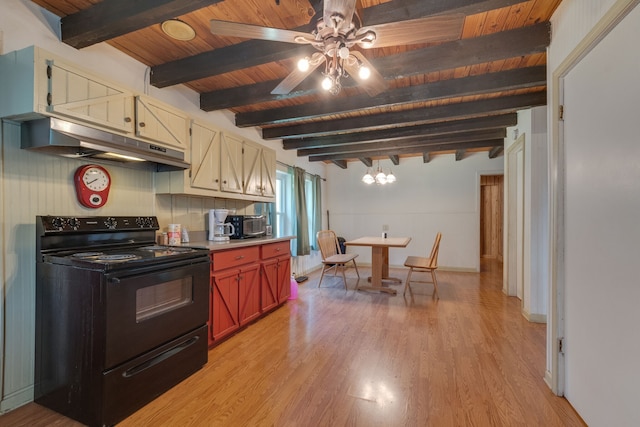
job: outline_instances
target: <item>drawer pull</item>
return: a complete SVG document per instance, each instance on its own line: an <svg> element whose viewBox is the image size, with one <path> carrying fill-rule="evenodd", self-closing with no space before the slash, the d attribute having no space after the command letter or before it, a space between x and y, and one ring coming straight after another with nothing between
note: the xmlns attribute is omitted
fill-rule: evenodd
<svg viewBox="0 0 640 427"><path fill-rule="evenodd" d="M246 257L243 255L239 255L241 256L236 256L235 259L238 260L244 259Z"/></svg>

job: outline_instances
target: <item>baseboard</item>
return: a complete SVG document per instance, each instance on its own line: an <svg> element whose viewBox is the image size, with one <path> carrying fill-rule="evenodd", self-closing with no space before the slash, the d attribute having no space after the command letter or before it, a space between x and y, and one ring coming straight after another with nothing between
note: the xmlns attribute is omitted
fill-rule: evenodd
<svg viewBox="0 0 640 427"><path fill-rule="evenodd" d="M547 316L544 314L536 314L530 313L523 309L522 311L522 315L530 322L535 323L547 323Z"/></svg>
<svg viewBox="0 0 640 427"><path fill-rule="evenodd" d="M34 400L34 389L33 384L19 391L15 392L3 397L2 401L0 401L0 414L16 409Z"/></svg>

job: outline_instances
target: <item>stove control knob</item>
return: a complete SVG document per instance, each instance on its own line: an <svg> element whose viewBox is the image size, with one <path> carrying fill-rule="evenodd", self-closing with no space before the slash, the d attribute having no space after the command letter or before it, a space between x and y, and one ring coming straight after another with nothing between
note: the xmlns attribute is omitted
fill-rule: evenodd
<svg viewBox="0 0 640 427"><path fill-rule="evenodd" d="M151 217L138 217L136 220L136 224L141 228L150 228L153 226L153 222Z"/></svg>
<svg viewBox="0 0 640 427"><path fill-rule="evenodd" d="M51 221L51 224L55 229L62 230L65 224L65 220L63 218L57 217Z"/></svg>
<svg viewBox="0 0 640 427"><path fill-rule="evenodd" d="M116 219L112 217L109 217L105 220L104 225L109 229L115 229L117 225L117 221Z"/></svg>
<svg viewBox="0 0 640 427"><path fill-rule="evenodd" d="M80 226L80 221L76 218L71 218L67 220L68 227L69 226L74 230L78 230L78 229Z"/></svg>

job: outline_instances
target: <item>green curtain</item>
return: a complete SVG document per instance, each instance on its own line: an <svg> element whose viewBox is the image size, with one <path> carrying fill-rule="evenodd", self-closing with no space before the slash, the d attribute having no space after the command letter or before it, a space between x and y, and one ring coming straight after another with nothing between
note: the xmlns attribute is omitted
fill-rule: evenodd
<svg viewBox="0 0 640 427"><path fill-rule="evenodd" d="M317 175L312 175L312 182L314 191L313 198L313 212L312 219L313 217L312 232L312 246L314 250L319 250L317 243L316 236L318 231L322 230L322 221L321 188L321 178Z"/></svg>
<svg viewBox="0 0 640 427"><path fill-rule="evenodd" d="M307 209L306 205L305 182L305 169L294 167L293 191L296 216L296 243L294 256L310 255L309 229Z"/></svg>

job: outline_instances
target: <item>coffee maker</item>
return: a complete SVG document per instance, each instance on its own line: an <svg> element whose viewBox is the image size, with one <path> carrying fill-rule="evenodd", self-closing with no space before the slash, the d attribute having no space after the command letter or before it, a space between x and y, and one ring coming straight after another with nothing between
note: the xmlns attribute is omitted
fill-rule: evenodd
<svg viewBox="0 0 640 427"><path fill-rule="evenodd" d="M230 223L224 223L229 212L227 209L213 209L209 211L209 236L208 240L219 242L230 241L230 236L234 234L235 230L234 226Z"/></svg>

